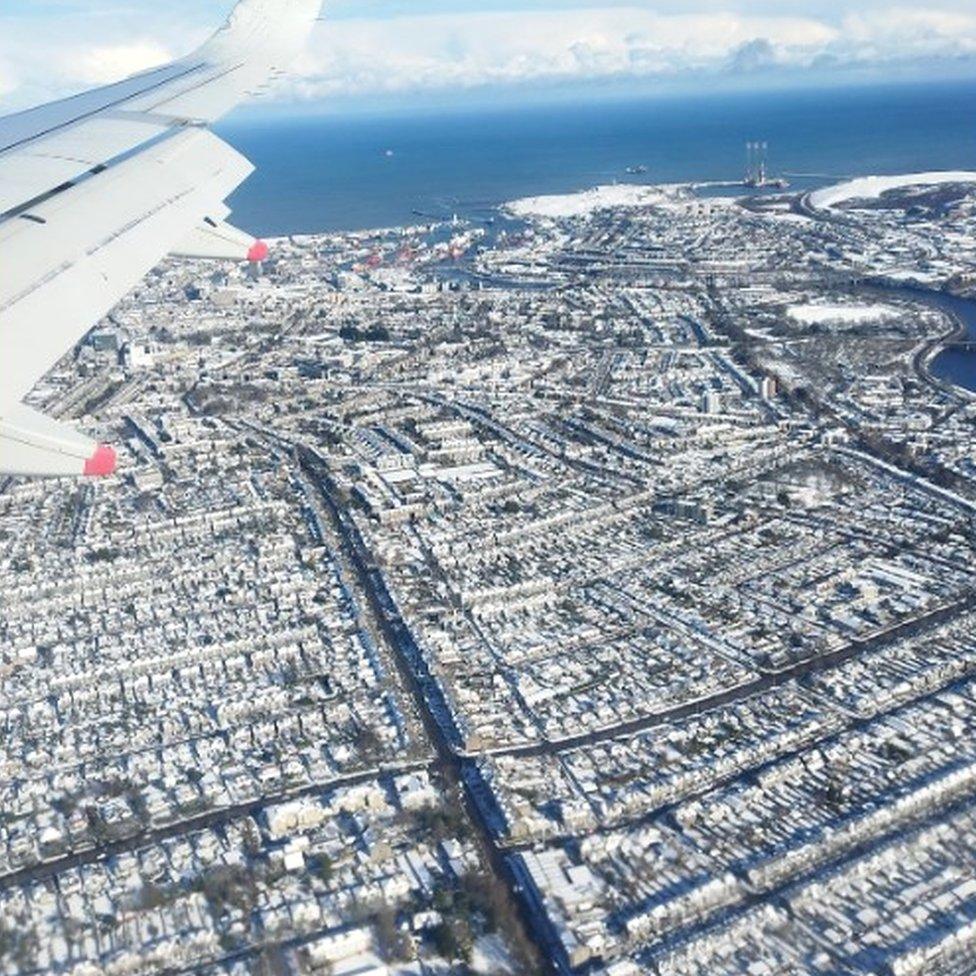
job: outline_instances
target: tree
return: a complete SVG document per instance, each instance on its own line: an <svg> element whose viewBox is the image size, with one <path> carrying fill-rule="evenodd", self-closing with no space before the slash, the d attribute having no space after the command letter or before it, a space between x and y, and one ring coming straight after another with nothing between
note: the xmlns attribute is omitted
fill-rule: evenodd
<svg viewBox="0 0 976 976"><path fill-rule="evenodd" d="M242 827L242 842L245 850L252 857L261 852L262 844L260 833L252 818L249 817L244 820Z"/></svg>
<svg viewBox="0 0 976 976"><path fill-rule="evenodd" d="M225 915L228 908L234 908L246 914L251 912L257 900L257 885L253 876L247 868L239 865L221 865L205 872L195 883L194 887L205 895L215 916Z"/></svg>
<svg viewBox="0 0 976 976"><path fill-rule="evenodd" d="M334 876L334 865L330 857L324 853L320 853L310 858L307 863L310 871L321 881L327 885L331 882Z"/></svg>
<svg viewBox="0 0 976 976"><path fill-rule="evenodd" d="M436 950L441 957L449 961L461 961L469 964L473 955L473 947L474 943L472 931L467 921L462 918L455 918L443 922L433 930L433 941Z"/></svg>
<svg viewBox="0 0 976 976"><path fill-rule="evenodd" d="M368 763L375 762L381 757L383 750L382 741L373 727L362 724L357 727L354 738L355 745L363 760Z"/></svg>
<svg viewBox="0 0 976 976"><path fill-rule="evenodd" d="M409 936L398 928L395 908L385 903L375 917L374 926L379 947L384 959L389 962L404 962L409 961L414 957L413 944Z"/></svg>

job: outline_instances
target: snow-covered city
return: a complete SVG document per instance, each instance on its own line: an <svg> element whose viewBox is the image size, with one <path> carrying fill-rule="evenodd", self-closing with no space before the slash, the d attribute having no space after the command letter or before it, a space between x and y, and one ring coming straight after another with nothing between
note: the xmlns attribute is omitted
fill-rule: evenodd
<svg viewBox="0 0 976 976"><path fill-rule="evenodd" d="M851 181L822 191L736 195L708 185L609 186L573 195L516 200L482 222L462 217L411 227L278 239L263 267L167 260L33 391L30 404L120 446L119 476L100 482L7 480L0 489L0 722L0 974L67 974L312 972L349 976L476 973L963 976L972 972L976 909L976 393L947 372L945 357L976 356L976 173Z"/></svg>

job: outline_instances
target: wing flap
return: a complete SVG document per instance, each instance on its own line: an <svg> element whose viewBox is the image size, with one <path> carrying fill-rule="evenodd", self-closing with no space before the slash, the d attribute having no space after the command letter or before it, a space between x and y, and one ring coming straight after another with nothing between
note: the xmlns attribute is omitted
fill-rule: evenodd
<svg viewBox="0 0 976 976"><path fill-rule="evenodd" d="M6 159L0 158L0 215L10 212L70 181L79 173L78 163L65 160L29 157L25 154Z"/></svg>
<svg viewBox="0 0 976 976"><path fill-rule="evenodd" d="M268 251L266 245L228 223L208 217L174 248L172 252L174 256L187 258L241 261L260 261L267 257Z"/></svg>
<svg viewBox="0 0 976 976"><path fill-rule="evenodd" d="M75 182L114 159L151 142L169 131L173 124L148 117L96 118L84 125L57 132L34 141L17 152L0 156L0 214L9 213L47 194L54 188Z"/></svg>
<svg viewBox="0 0 976 976"><path fill-rule="evenodd" d="M31 209L31 221L12 221L0 227L0 249L7 255L0 283L0 311L5 347L0 363L0 394L5 402L20 400L40 377L98 321L186 234L186 227L197 224L252 172L250 163L206 129L186 129L150 150Z"/></svg>

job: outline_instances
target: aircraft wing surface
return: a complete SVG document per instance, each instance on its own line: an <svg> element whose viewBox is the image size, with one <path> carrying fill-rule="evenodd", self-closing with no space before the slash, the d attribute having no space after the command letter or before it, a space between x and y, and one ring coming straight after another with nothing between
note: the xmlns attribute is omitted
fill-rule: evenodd
<svg viewBox="0 0 976 976"><path fill-rule="evenodd" d="M90 92L0 119L0 354L0 473L37 476L102 475L115 472L115 453L79 433L24 406L22 400L40 378L102 318L168 253L242 260L262 260L268 248L224 222L229 212L223 201L253 170L251 164L207 127L245 98L255 94L300 53L323 0L240 0L224 27L196 52L172 64Z"/></svg>

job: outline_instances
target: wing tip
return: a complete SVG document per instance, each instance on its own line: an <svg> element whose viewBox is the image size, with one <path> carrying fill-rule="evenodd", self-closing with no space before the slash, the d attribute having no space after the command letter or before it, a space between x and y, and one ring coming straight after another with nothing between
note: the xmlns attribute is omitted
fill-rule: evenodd
<svg viewBox="0 0 976 976"><path fill-rule="evenodd" d="M116 450L107 445L99 445L91 457L86 461L83 473L85 477L99 478L114 475L117 469L118 461Z"/></svg>
<svg viewBox="0 0 976 976"><path fill-rule="evenodd" d="M247 260L252 263L259 263L264 261L268 258L270 251L268 244L264 241L259 239L254 242L247 254Z"/></svg>

